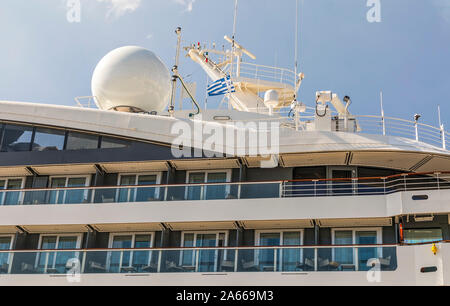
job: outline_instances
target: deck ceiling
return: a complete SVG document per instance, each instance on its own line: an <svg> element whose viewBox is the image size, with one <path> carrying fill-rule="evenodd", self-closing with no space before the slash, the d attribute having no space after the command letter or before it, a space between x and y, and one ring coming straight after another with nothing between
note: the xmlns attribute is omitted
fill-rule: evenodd
<svg viewBox="0 0 450 306"><path fill-rule="evenodd" d="M0 234L16 234L14 233L18 232L18 230L16 226L0 226Z"/></svg>
<svg viewBox="0 0 450 306"><path fill-rule="evenodd" d="M349 165L360 165L374 167L391 168L404 170L409 171L414 169L424 161L429 158L429 154L416 153L394 152L354 152L351 159Z"/></svg>
<svg viewBox="0 0 450 306"><path fill-rule="evenodd" d="M31 234L36 233L79 233L88 232L88 227L85 225L22 225L21 227L26 231Z"/></svg>
<svg viewBox="0 0 450 306"><path fill-rule="evenodd" d="M167 171L168 167L167 162L163 161L159 162L133 162L111 163L104 163L100 164L107 173L126 172L131 172L154 171Z"/></svg>
<svg viewBox="0 0 450 306"><path fill-rule="evenodd" d="M0 177L15 177L26 176L31 174L25 167L21 166L22 167L0 167Z"/></svg>
<svg viewBox="0 0 450 306"><path fill-rule="evenodd" d="M166 223L166 224L171 230L176 231L189 231L214 230L223 230L236 229L236 225L235 222L231 221L218 221L216 222L176 222Z"/></svg>
<svg viewBox="0 0 450 306"><path fill-rule="evenodd" d="M35 166L31 168L39 175L64 175L87 174L92 174L96 173L95 165L91 164L72 164L68 165L63 165L41 166Z"/></svg>
<svg viewBox="0 0 450 306"><path fill-rule="evenodd" d="M346 163L348 152L327 152L325 153L312 153L290 154L286 154L281 157L284 167L291 167L314 166L339 165L346 165Z"/></svg>
<svg viewBox="0 0 450 306"><path fill-rule="evenodd" d="M240 221L239 223L246 229L290 229L307 228L311 228L315 226L312 220L270 220L268 221Z"/></svg>
<svg viewBox="0 0 450 306"><path fill-rule="evenodd" d="M352 227L375 226L392 226L392 218L359 218L357 219L322 219L316 221L320 227Z"/></svg>
<svg viewBox="0 0 450 306"><path fill-rule="evenodd" d="M101 232L142 232L159 231L163 229L161 223L130 223L128 224L95 224L91 225L96 231Z"/></svg>
<svg viewBox="0 0 450 306"><path fill-rule="evenodd" d="M220 169L228 169L239 168L240 166L238 159L205 159L201 160L176 160L171 162L177 170L199 170Z"/></svg>
<svg viewBox="0 0 450 306"><path fill-rule="evenodd" d="M425 172L444 171L450 171L450 157L433 156L429 161L419 167L416 171L421 172Z"/></svg>

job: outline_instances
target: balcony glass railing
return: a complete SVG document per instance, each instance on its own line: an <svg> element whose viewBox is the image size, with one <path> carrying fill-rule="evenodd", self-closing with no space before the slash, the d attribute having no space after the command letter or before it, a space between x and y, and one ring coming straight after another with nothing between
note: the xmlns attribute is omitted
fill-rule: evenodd
<svg viewBox="0 0 450 306"><path fill-rule="evenodd" d="M221 183L168 185L158 185L86 187L44 189L0 190L0 205L6 206L11 205L41 205L66 204L132 203L162 201L188 201L211 200L250 199L296 197L307 197L373 195L380 195L403 191L430 190L450 189L450 173L437 173L407 174L380 178L362 178L340 179L260 182Z"/></svg>
<svg viewBox="0 0 450 306"><path fill-rule="evenodd" d="M70 274L77 273L81 274L100 273L178 273L251 272L338 271L367 271L375 268L381 271L393 271L397 268L396 245L373 245L369 246L304 246L220 248L144 249L65 250L19 251L0 251L0 274Z"/></svg>

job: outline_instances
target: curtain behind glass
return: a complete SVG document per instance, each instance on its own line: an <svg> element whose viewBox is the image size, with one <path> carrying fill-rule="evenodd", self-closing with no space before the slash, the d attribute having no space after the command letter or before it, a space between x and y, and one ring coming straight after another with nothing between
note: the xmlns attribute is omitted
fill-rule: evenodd
<svg viewBox="0 0 450 306"><path fill-rule="evenodd" d="M135 188L121 188L120 190L119 188L118 202L129 202L133 200L134 200ZM120 177L120 186L131 186L136 184L136 175L125 175Z"/></svg>
<svg viewBox="0 0 450 306"><path fill-rule="evenodd" d="M353 248L335 248L334 251L335 257L335 261L341 264L353 264ZM353 235L352 231L335 231L335 244L338 245L351 245L353 242L352 234Z"/></svg>
<svg viewBox="0 0 450 306"><path fill-rule="evenodd" d="M111 251L110 260L110 272L115 273L122 272L122 267L129 267L130 265L131 254L130 251ZM132 235L125 235L123 236L114 236L112 246L113 249L128 249L132 247Z"/></svg>
<svg viewBox="0 0 450 306"><path fill-rule="evenodd" d="M295 271L299 263L301 263L301 251L300 247L295 249L283 249L282 252L283 253L282 260L282 271ZM283 232L283 245L286 246L292 245L297 246L301 244L301 232Z"/></svg>
<svg viewBox="0 0 450 306"><path fill-rule="evenodd" d="M205 187L206 191L206 195L205 199L225 199L226 197L226 190L228 186L224 185L209 185ZM227 181L227 173L208 173L207 179L207 183L226 183Z"/></svg>
<svg viewBox="0 0 450 306"><path fill-rule="evenodd" d="M140 188L137 188L136 202L142 202L155 200L156 196L156 188L152 187L144 187ZM157 184L157 175L142 175L137 178L139 179L138 180L137 185L153 185Z"/></svg>
<svg viewBox="0 0 450 306"><path fill-rule="evenodd" d="M10 254L8 253L0 253L0 273L7 273L8 271L9 262ZM10 250L11 244L11 237L0 237L0 250Z"/></svg>
<svg viewBox="0 0 450 306"><path fill-rule="evenodd" d="M6 192L5 195L4 205L18 205L20 201L21 193L20 191L15 191L11 192ZM12 179L7 181L7 188L5 189L13 190L18 189L16 190L21 189L22 185L22 179Z"/></svg>
<svg viewBox="0 0 450 306"><path fill-rule="evenodd" d="M260 270L264 270L273 271L275 263L275 249L259 249L259 262ZM281 241L280 237L281 233L277 232L278 233L260 233L260 246L279 246Z"/></svg>
<svg viewBox="0 0 450 306"><path fill-rule="evenodd" d="M201 186L189 186L187 192L187 200L200 200L202 195L202 191L203 187ZM192 184L197 184L204 183L205 181L205 173L190 173L189 176L189 183Z"/></svg>
<svg viewBox="0 0 450 306"><path fill-rule="evenodd" d="M371 267L367 267L367 260L374 258L378 258L377 253L377 248L375 247L371 248L371 247L368 248L364 247L362 248L358 248L358 269L361 271L368 271ZM356 244L361 245L368 245L377 243L377 231L356 231Z"/></svg>

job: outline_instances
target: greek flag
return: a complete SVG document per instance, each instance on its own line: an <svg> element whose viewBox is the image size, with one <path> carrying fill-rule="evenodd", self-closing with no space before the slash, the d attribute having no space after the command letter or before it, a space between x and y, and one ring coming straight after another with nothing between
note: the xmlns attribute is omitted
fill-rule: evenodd
<svg viewBox="0 0 450 306"><path fill-rule="evenodd" d="M223 78L216 81L210 85L208 86L207 91L209 96L214 96L223 95L228 93L232 93L236 91L234 86L230 78L230 76L225 77L227 78Z"/></svg>

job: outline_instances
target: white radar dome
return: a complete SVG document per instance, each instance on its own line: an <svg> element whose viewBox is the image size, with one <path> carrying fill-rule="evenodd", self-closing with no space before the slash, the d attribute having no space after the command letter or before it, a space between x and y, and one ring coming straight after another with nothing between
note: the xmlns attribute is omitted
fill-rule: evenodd
<svg viewBox="0 0 450 306"><path fill-rule="evenodd" d="M169 71L159 58L159 57L149 50L135 46L125 46L112 51L102 58L96 67L91 80L92 93L99 108L105 110L116 110L136 112L162 112L168 104L171 93L171 76Z"/></svg>

